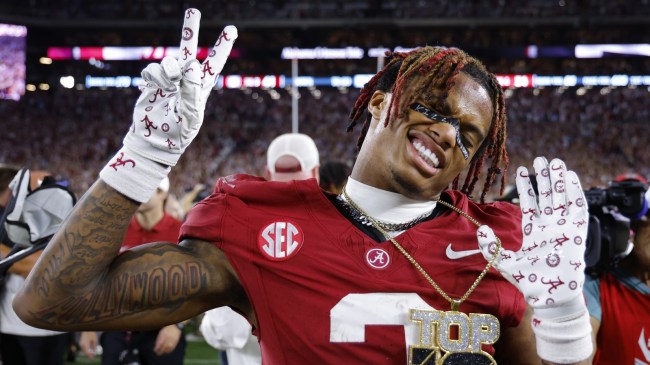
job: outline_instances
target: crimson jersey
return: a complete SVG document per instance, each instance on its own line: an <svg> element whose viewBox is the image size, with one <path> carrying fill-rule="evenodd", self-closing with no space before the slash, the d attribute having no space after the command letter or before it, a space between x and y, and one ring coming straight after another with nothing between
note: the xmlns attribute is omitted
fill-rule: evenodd
<svg viewBox="0 0 650 365"><path fill-rule="evenodd" d="M283 182L272 182L246 175L236 175L219 180L213 194L193 208L181 230L181 235L213 242L224 251L239 277L253 306L258 323L257 334L260 340L265 364L335 364L344 359L346 363L381 364L406 364L410 346L421 344L421 329L410 319L410 309L449 311L450 305L390 241L377 244L340 213L314 180ZM451 210L417 225L395 238L451 298L461 298L486 266L486 261L477 250L476 225ZM495 270L491 269L468 299L460 305L460 311L467 313L488 313L496 316L504 327L518 325L526 306L521 294ZM506 203L478 205L459 192L449 191L448 195L456 206L480 222L491 226L506 248L517 250L521 241L520 212L516 206ZM494 352L492 346L483 346L490 353Z"/></svg>
<svg viewBox="0 0 650 365"><path fill-rule="evenodd" d="M650 317L647 312L650 307L650 295L627 287L608 272L600 280L600 302L602 313L600 326L597 337L597 349L593 363L601 365L612 364L610 365L645 364L650 363Z"/></svg>

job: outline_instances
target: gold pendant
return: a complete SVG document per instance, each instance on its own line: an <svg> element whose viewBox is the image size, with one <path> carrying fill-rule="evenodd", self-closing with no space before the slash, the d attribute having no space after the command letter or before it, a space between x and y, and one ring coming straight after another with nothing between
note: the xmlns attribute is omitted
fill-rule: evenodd
<svg viewBox="0 0 650 365"><path fill-rule="evenodd" d="M463 364L482 365L496 365L495 361L490 354L482 350L481 344L494 344L500 336L500 325L498 319L494 316L489 314L473 313L467 314L454 310L446 311L411 309L409 320L419 325L419 339L418 344L409 346L409 365L459 365Z"/></svg>

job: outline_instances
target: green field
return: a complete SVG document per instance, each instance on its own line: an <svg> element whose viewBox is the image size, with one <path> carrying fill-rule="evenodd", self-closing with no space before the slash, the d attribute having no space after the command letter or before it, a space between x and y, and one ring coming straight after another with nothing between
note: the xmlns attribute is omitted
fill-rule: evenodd
<svg viewBox="0 0 650 365"><path fill-rule="evenodd" d="M188 338L186 354L184 361L184 365L220 365L220 363L217 350L208 345L203 339L194 337L193 339ZM93 364L100 365L100 360L96 358L94 362L90 360L80 353L76 358L75 362L66 362L65 365L86 364Z"/></svg>

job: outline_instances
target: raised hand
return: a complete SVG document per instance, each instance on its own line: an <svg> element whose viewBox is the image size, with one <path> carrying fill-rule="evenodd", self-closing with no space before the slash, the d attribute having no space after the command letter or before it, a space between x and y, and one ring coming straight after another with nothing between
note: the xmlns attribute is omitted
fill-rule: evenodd
<svg viewBox="0 0 650 365"><path fill-rule="evenodd" d="M577 176L573 171L568 171L563 161L554 158L549 164L545 158L537 157L534 162L538 194L534 191L526 168L518 167L516 181L522 214L523 244L517 252L504 250L499 253L494 265L506 279L516 286L533 309L532 328L536 337L537 352L542 359L556 363L575 363L586 359L592 354L591 328L585 302L582 293L585 265L584 256L588 226L588 210L584 194ZM489 260L493 256L496 239L491 229L482 225L477 232L480 247L485 258Z"/></svg>
<svg viewBox="0 0 650 365"><path fill-rule="evenodd" d="M227 59L237 35L237 29L233 26L225 27L208 56L201 64L196 58L201 13L195 9L187 9L185 16L178 60L168 55L159 63L150 64L142 71L143 83L140 87L142 93L135 106L131 131L127 135L123 144L152 160L173 167L182 153L197 134L202 122L207 99Z"/></svg>
<svg viewBox="0 0 650 365"><path fill-rule="evenodd" d="M534 165L539 194L535 194L526 168L518 167L516 180L522 214L523 245L518 252L503 250L498 256L495 267L524 294L526 300L533 308L551 307L570 302L582 294L585 267L584 256L587 232L588 212L584 194L577 176L573 171L568 171L563 161L555 159L549 164L545 158L539 157L534 160ZM492 256L490 243L495 241L490 230L485 228L486 234L478 237L484 255L488 259Z"/></svg>
<svg viewBox="0 0 650 365"><path fill-rule="evenodd" d="M201 64L196 58L200 19L201 13L196 9L188 9L185 13L178 58L167 56L159 63L149 64L142 72L143 81L140 86L141 94L134 108L132 125L124 140L124 146L100 174L103 180L116 189L131 198L141 202L147 200L159 182L169 171L168 167L176 164L181 155L196 136L202 124L206 102L227 59L237 36L237 29L233 26L225 27L206 59ZM137 179L130 175L135 172Z"/></svg>

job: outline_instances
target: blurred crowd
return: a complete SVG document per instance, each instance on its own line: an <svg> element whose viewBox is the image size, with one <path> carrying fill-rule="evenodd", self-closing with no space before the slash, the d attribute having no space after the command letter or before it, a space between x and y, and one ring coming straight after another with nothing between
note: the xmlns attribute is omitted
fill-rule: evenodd
<svg viewBox="0 0 650 365"><path fill-rule="evenodd" d="M514 182L513 171L520 165L529 166L535 156L542 155L561 158L580 175L584 188L606 185L611 177L621 173L634 171L646 176L650 175L650 156L642 150L650 144L650 136L645 132L650 113L646 107L650 101L650 92L644 88L544 88L544 89L507 89L509 148L511 168L508 173L510 182ZM137 89L89 90L63 90L28 93L20 102L0 101L0 113L3 117L4 142L0 147L0 161L54 172L69 180L72 189L78 194L83 193L95 179L99 170L121 145L121 139L131 123L133 105L138 95ZM274 136L291 131L291 96L288 90L243 89L217 90L209 100L202 131L172 172L172 192L181 195L199 183L211 186L218 177L236 173L251 173L263 175L266 149ZM314 137L324 160L340 160L351 166L355 158L358 127L350 133L346 132L349 109L358 95L359 89L300 89L299 110L299 131Z"/></svg>
<svg viewBox="0 0 650 365"><path fill-rule="evenodd" d="M650 14L647 0L634 1L578 0L555 1L533 0L520 1L514 0L459 1L441 0L434 7L428 2L420 0L387 1L367 0L339 1L273 0L217 1L198 0L177 2L144 0L134 1L123 0L97 3L77 0L30 0L14 4L13 11L18 13L59 17L68 17L72 19L109 19L113 18L136 19L174 18L187 7L191 6L206 10L208 14L226 19L271 20L294 19L329 19L373 17L409 18L472 17L480 18L523 17L592 16L618 16Z"/></svg>
<svg viewBox="0 0 650 365"><path fill-rule="evenodd" d="M234 24L240 28L235 54L224 72L240 74L291 74L291 62L281 58L282 47L360 47L364 49L379 47L387 48L438 45L458 47L479 58L495 73L512 73L610 75L614 73L643 74L650 68L650 57L620 57L612 55L606 59L576 59L571 56L529 58L525 48L531 45L542 47L566 47L565 52L577 44L650 44L650 34L647 30L648 0L602 1L525 1L503 0L481 1L436 1L434 6L429 2L417 0L399 1L380 1L368 0L342 1L266 0L227 2L202 0L178 2L141 0L133 1L87 2L76 0L31 0L14 4L0 4L0 21L28 25L28 33L27 82L36 84L65 75L81 78L89 74L98 76L137 75L149 61L103 61L102 67L82 61L58 61L44 66L37 61L47 53L48 47L177 46L182 10L191 6L201 10L202 18L199 44L208 48L225 24ZM340 60L301 61L299 73L311 76L348 75L356 73L373 73L377 70L378 58L368 57L353 62Z"/></svg>

